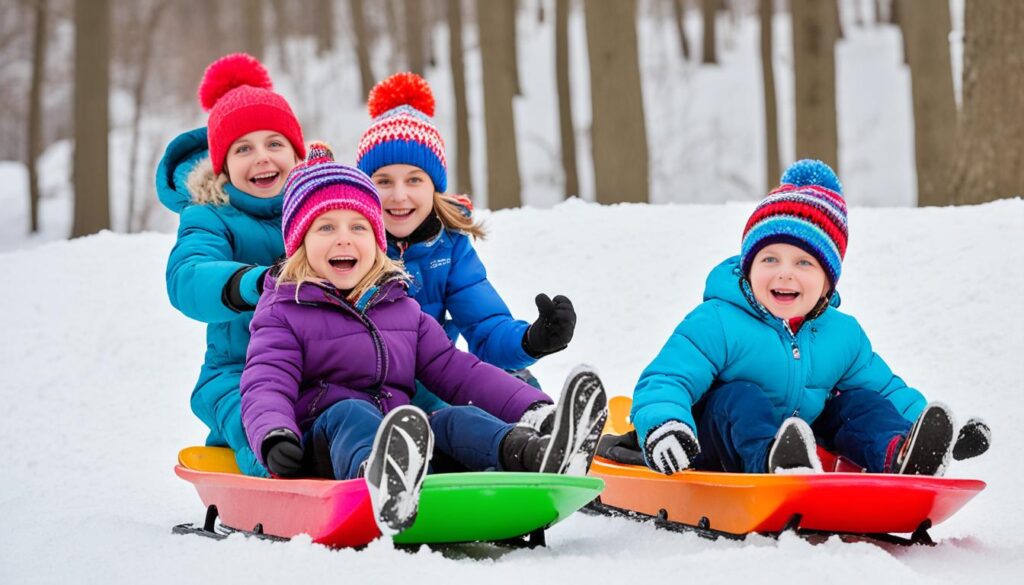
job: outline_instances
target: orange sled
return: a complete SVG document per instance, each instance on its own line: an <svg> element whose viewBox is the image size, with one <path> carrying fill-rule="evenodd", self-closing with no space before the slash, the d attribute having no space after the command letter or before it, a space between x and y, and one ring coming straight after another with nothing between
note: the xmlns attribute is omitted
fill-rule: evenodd
<svg viewBox="0 0 1024 585"><path fill-rule="evenodd" d="M803 535L822 534L854 535L897 544L933 544L926 530L953 515L986 486L980 480L864 473L852 463L818 448L826 474L758 474L686 471L667 476L642 466L615 462L598 453L588 474L604 480L606 488L589 509L602 513L654 520L659 527L696 532L713 538L721 536L740 539L750 533L777 534L791 529ZM628 419L632 399L618 395L610 400L605 435L623 435L634 430ZM908 539L892 533L912 533Z"/></svg>

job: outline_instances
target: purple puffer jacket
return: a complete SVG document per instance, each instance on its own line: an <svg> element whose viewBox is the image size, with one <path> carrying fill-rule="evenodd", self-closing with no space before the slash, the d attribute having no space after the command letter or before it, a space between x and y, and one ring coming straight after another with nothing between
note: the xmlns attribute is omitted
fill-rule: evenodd
<svg viewBox="0 0 1024 585"><path fill-rule="evenodd" d="M289 429L301 437L318 415L340 400L357 399L370 402L384 413L411 400L417 379L446 402L458 405L472 404L507 422L517 422L529 406L537 402L552 402L546 394L468 353L456 349L440 325L407 296L405 284L394 280L379 286L360 312L331 288L307 283L300 286L297 297L295 284L283 284L275 288L274 278L269 276L250 325L252 335L241 380L241 410L248 441L262 463L262 441L273 429Z"/></svg>

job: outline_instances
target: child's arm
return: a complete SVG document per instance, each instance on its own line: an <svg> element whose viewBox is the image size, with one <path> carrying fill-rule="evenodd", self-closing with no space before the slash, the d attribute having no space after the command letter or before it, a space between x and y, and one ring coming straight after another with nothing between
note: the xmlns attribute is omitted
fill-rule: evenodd
<svg viewBox="0 0 1024 585"><path fill-rule="evenodd" d="M919 391L908 386L899 376L895 375L882 358L872 350L871 344L862 328L857 324L859 337L851 364L836 386L839 390L866 389L877 391L885 397L893 404L903 417L912 422L916 421L928 402Z"/></svg>
<svg viewBox="0 0 1024 585"><path fill-rule="evenodd" d="M260 461L264 464L263 441L271 432L283 429L290 431L298 438L302 436L295 417L295 406L302 378L303 352L299 341L289 325L274 314L273 305L261 305L257 308L250 326L252 333L247 353L246 365L241 377L241 410L243 422L250 445Z"/></svg>
<svg viewBox="0 0 1024 585"><path fill-rule="evenodd" d="M212 323L232 320L242 311L252 310L259 298L266 268L248 265L234 260L229 231L221 219L208 206L194 205L182 211L177 240L168 260L166 276L168 294L172 305L189 317L207 323Z"/></svg>
<svg viewBox="0 0 1024 585"><path fill-rule="evenodd" d="M472 354L457 349L437 322L427 314L420 312L416 353L416 378L445 401L454 405L474 405L507 422L518 422L530 406L538 402L551 403L552 399L539 390L496 367L482 361Z"/></svg>
<svg viewBox="0 0 1024 585"><path fill-rule="evenodd" d="M506 370L514 370L527 367L535 363L536 359L529 355L522 346L523 337L530 323L513 318L506 304L488 280L485 268L467 237L456 237L446 290L445 305L460 333L466 338L470 352L484 361Z"/></svg>
<svg viewBox="0 0 1024 585"><path fill-rule="evenodd" d="M676 420L686 424L696 435L696 426L691 411L692 406L710 388L724 364L727 355L724 332L716 309L708 303L704 303L688 315L677 327L660 352L642 373L634 391L631 419L638 432L640 446L645 444L647 434L653 429L670 420Z"/></svg>

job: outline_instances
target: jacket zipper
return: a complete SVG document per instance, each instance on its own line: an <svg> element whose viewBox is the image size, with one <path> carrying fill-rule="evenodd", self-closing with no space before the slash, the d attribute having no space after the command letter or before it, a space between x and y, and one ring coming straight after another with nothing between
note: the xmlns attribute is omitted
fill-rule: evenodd
<svg viewBox="0 0 1024 585"><path fill-rule="evenodd" d="M372 387L368 391L379 411L386 415L386 410L384 399L392 397L391 393L381 390L386 379L389 366L389 362L385 344L379 331L365 313L356 310L332 293L327 294L338 302L339 307L357 317L370 333L374 343L377 359L378 378ZM367 310L375 303L373 298L366 305Z"/></svg>

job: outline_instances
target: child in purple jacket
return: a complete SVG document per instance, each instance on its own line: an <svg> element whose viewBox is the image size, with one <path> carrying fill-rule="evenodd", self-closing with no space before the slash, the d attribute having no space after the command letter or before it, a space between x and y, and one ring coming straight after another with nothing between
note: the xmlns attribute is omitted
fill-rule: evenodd
<svg viewBox="0 0 1024 585"><path fill-rule="evenodd" d="M285 185L282 228L288 260L267 280L251 324L252 335L241 380L243 422L251 448L272 473L283 478L302 475L342 479L366 477L377 522L384 533L392 535L410 526L416 517L419 489L434 450L471 470L497 470L584 474L589 463L606 415L606 396L595 373L579 368L566 381L550 435L503 420L520 420L526 411L551 401L543 392L468 353L456 349L440 325L407 295L404 270L387 256L380 198L370 178L357 169L335 162L323 144L313 144L308 161L294 168ZM410 404L418 380L453 406L428 416Z"/></svg>

